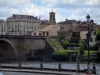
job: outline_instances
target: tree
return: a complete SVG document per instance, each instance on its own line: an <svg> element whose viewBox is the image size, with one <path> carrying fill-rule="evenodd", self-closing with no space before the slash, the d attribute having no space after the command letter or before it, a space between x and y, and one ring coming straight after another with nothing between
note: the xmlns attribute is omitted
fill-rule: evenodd
<svg viewBox="0 0 100 75"><path fill-rule="evenodd" d="M100 62L99 58L100 60L100 46L99 48L100 44L100 29L99 27L96 31L96 42L97 42L95 46L98 48L97 57L97 62Z"/></svg>
<svg viewBox="0 0 100 75"><path fill-rule="evenodd" d="M78 53L77 56L77 60L82 61L83 59L84 52L85 48L85 45L84 40L80 40Z"/></svg>
<svg viewBox="0 0 100 75"><path fill-rule="evenodd" d="M85 50L84 40L80 40L79 46L79 50L78 51L76 60L77 64L76 71L80 71L80 61L84 60L83 59L84 50Z"/></svg>
<svg viewBox="0 0 100 75"><path fill-rule="evenodd" d="M67 45L69 45L69 43L65 38L62 44L65 49L67 49Z"/></svg>
<svg viewBox="0 0 100 75"><path fill-rule="evenodd" d="M100 39L100 29L99 27L96 31L96 41L99 41Z"/></svg>

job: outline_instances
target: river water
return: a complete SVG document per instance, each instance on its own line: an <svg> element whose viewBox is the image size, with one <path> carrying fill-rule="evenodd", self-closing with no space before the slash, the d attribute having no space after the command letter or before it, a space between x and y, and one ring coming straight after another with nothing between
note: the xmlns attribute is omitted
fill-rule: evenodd
<svg viewBox="0 0 100 75"><path fill-rule="evenodd" d="M29 61L23 61L22 64L23 67L27 67L40 68L40 62L38 61L33 61L27 62ZM62 69L67 69L76 70L77 63L72 63L64 62L60 62L61 64ZM51 68L58 69L58 62L43 62L43 67L46 68ZM0 65L7 66L18 66L18 63L16 62L5 62L7 63L3 63ZM87 63L81 63L80 66L81 71L82 70L87 69ZM100 64L96 64L96 68L98 73L100 74ZM94 63L91 63L90 66L91 70Z"/></svg>

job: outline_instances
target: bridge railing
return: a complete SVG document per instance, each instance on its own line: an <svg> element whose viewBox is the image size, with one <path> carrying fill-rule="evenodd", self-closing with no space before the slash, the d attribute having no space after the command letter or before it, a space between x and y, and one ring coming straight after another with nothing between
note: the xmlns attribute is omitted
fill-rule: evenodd
<svg viewBox="0 0 100 75"><path fill-rule="evenodd" d="M28 39L37 38L47 38L44 36L36 36L24 35L0 35L0 38L20 38L18 39L23 38L30 38Z"/></svg>

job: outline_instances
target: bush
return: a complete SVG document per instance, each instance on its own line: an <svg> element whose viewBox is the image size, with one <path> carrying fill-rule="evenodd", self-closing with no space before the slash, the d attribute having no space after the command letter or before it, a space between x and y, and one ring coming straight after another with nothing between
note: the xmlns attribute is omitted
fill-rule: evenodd
<svg viewBox="0 0 100 75"><path fill-rule="evenodd" d="M98 51L94 51L90 50L90 61L96 61L97 57L97 55ZM84 56L84 61L88 61L88 51L85 51Z"/></svg>
<svg viewBox="0 0 100 75"><path fill-rule="evenodd" d="M63 40L62 44L65 49L67 49L67 47L70 43L66 40Z"/></svg>
<svg viewBox="0 0 100 75"><path fill-rule="evenodd" d="M52 60L60 61L64 61L68 60L67 52L64 50L59 51L53 52L52 56Z"/></svg>

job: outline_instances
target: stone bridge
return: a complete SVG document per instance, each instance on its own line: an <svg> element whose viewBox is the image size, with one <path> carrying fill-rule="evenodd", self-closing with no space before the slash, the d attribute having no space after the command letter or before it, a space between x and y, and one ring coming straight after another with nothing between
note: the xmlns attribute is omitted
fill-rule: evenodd
<svg viewBox="0 0 100 75"><path fill-rule="evenodd" d="M45 56L50 56L53 51L49 44L47 43L46 38L46 37L39 36L41 37L37 36L0 36L0 58L5 60L8 59L15 59L24 58L26 54L30 52L30 51L34 54L32 55L38 56L36 55Z"/></svg>

